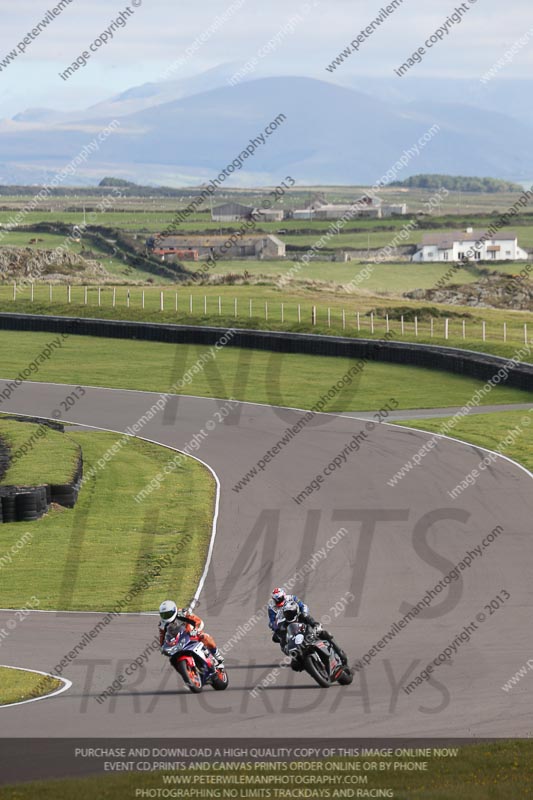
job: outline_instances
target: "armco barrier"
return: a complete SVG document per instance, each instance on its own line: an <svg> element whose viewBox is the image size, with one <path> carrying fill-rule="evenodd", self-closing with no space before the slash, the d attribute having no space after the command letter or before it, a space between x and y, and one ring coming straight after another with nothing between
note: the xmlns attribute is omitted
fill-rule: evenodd
<svg viewBox="0 0 533 800"><path fill-rule="evenodd" d="M308 354L364 359L430 368L465 375L486 381L508 363L507 359L484 353L454 348L404 342L286 332L239 329L231 329L235 332L228 340L226 346L264 350L276 352ZM213 345L223 337L228 329L222 328L121 321L101 319L6 313L0 313L0 329L97 336L111 338L134 339L172 343ZM519 363L509 371L506 384L526 390L533 390L533 364Z"/></svg>

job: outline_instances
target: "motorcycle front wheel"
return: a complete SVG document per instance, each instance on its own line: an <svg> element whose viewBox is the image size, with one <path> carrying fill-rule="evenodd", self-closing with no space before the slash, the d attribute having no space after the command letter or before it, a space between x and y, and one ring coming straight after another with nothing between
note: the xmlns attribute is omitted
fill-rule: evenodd
<svg viewBox="0 0 533 800"><path fill-rule="evenodd" d="M211 681L213 688L218 691L225 690L228 685L228 678L227 673L223 670L217 670L216 675L214 675Z"/></svg>
<svg viewBox="0 0 533 800"><path fill-rule="evenodd" d="M345 667L342 672L337 681L340 685L350 685L353 681L353 672L349 668Z"/></svg>
<svg viewBox="0 0 533 800"><path fill-rule="evenodd" d="M305 669L308 673L322 688L328 688L331 684L330 677L319 656L312 654L305 655L304 662Z"/></svg>
<svg viewBox="0 0 533 800"><path fill-rule="evenodd" d="M180 674L186 686L194 693L200 693L202 690L202 683L200 675L196 667L191 665L189 662L181 660L176 663L176 669Z"/></svg>

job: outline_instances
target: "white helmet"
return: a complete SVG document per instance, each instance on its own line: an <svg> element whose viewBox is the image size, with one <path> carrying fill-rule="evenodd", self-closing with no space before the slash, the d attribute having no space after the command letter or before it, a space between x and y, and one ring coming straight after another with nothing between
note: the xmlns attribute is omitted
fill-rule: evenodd
<svg viewBox="0 0 533 800"><path fill-rule="evenodd" d="M178 610L175 602L170 600L166 600L161 603L159 608L159 612L161 619L164 623L168 623L173 622L176 618L178 614Z"/></svg>
<svg viewBox="0 0 533 800"><path fill-rule="evenodd" d="M288 622L292 622L296 620L299 614L300 609L297 603L293 600L287 600L283 606L282 610L283 618Z"/></svg>

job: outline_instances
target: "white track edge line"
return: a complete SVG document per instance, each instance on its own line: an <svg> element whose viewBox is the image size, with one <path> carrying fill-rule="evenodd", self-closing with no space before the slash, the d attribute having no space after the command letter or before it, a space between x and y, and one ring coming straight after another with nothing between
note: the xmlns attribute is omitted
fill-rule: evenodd
<svg viewBox="0 0 533 800"><path fill-rule="evenodd" d="M0 709L4 709L25 704L48 699L58 695L70 689L72 685L72 681L46 672L22 667L16 667L8 665L0 664L1 668L11 669L38 674L56 679L62 682L63 686L53 692L38 697L12 703L4 704L0 704Z"/></svg>

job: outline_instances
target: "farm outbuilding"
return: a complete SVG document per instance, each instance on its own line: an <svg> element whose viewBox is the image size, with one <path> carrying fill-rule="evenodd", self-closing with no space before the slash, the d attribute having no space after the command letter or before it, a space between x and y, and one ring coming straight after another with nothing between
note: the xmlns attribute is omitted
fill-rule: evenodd
<svg viewBox="0 0 533 800"><path fill-rule="evenodd" d="M227 259L234 258L255 258L260 259L283 258L286 252L285 245L277 236L269 234L261 235L244 235L231 234L227 235L194 236L194 235L151 237L146 243L148 248L156 255L161 254L165 260L180 260L181 254L192 251L195 255L194 260L209 258L210 256Z"/></svg>

